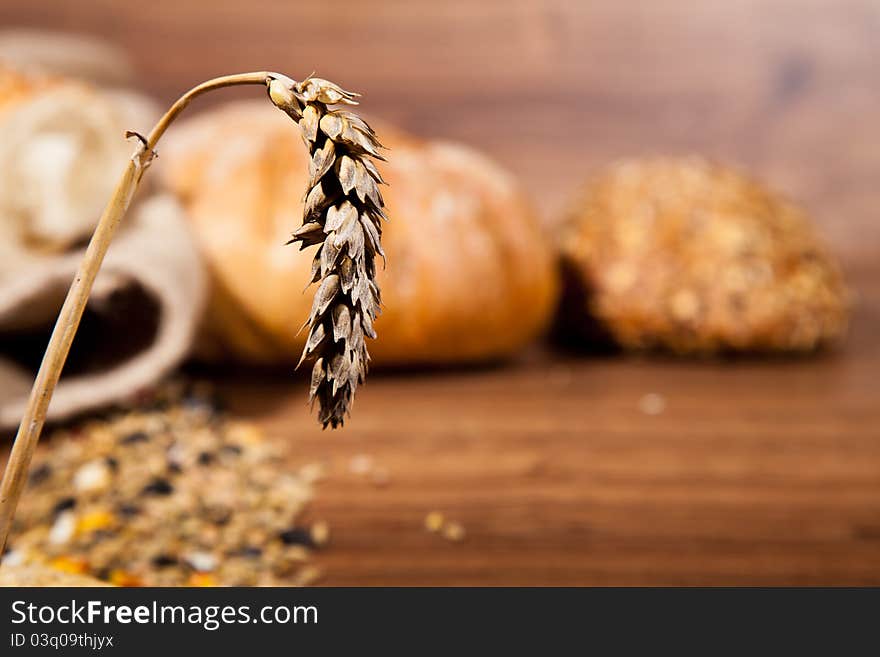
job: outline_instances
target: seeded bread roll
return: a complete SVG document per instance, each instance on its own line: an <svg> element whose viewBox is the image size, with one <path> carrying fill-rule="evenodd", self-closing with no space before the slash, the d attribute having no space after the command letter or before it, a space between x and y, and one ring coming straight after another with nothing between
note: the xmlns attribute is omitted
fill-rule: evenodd
<svg viewBox="0 0 880 657"><path fill-rule="evenodd" d="M840 341L847 329L848 295L839 269L818 240L805 213L738 172L694 158L629 160L616 164L595 180L570 210L562 247L567 282L561 322L565 333L583 338L607 337L625 349L663 349L682 354L709 354L721 352L805 352Z"/></svg>
<svg viewBox="0 0 880 657"><path fill-rule="evenodd" d="M368 345L374 364L440 364L493 359L514 353L543 329L554 306L558 287L551 249L534 215L510 176L486 158L464 146L438 142L422 142L383 125L374 127L389 150L380 172L390 185L383 189L390 221L383 226L383 242L388 268L378 266L384 307L375 327L380 338ZM171 131L161 151L162 175L186 207L213 276L214 286L202 342L204 355L266 364L297 362L307 331L297 332L309 315L312 293L303 291L311 277L312 248L301 252L285 244L302 222L302 197L307 185L308 157L297 130L286 117L267 110L264 103L243 102L216 109Z"/></svg>

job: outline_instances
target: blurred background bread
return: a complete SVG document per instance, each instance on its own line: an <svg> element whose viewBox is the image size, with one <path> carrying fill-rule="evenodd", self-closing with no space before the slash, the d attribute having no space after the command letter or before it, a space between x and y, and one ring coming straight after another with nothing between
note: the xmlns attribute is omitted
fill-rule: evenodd
<svg viewBox="0 0 880 657"><path fill-rule="evenodd" d="M147 129L158 116L156 105L144 96L133 93L103 91L80 79L28 73L0 64L0 214L4 231L13 231L41 251L60 251L89 236L133 148L123 137L125 129ZM0 267L17 267L17 261L3 258ZM10 240L5 238L0 253L7 250ZM25 254L16 248L15 255Z"/></svg>
<svg viewBox="0 0 880 657"><path fill-rule="evenodd" d="M806 352L840 341L847 328L849 297L838 266L816 236L810 219L799 209L740 172L696 158L656 158L618 162L596 178L571 208L561 245L568 287L561 313L564 330L588 340L607 337L627 349L661 348L680 354L735 351L758 352Z"/></svg>
<svg viewBox="0 0 880 657"><path fill-rule="evenodd" d="M513 354L543 331L555 306L557 282L552 249L534 214L512 177L489 159L465 145L418 140L384 124L375 126L382 142L390 148L389 161L379 167L390 186L383 191L391 220L384 227L383 242L389 265L378 274L385 306L376 326L381 338L368 346L374 363L399 365L456 363L494 359ZM213 286L204 331L205 352L215 358L232 358L254 363L288 363L297 361L306 333L297 334L311 307L311 292L303 293L310 276L312 253L284 245L302 220L302 196L307 184L308 158L299 136L287 118L260 102L241 102L214 109L174 129L162 151L162 176L185 206L212 274Z"/></svg>

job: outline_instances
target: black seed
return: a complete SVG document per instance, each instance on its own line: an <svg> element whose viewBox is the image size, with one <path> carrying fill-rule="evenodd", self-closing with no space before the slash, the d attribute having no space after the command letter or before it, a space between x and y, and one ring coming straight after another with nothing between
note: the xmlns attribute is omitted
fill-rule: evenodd
<svg viewBox="0 0 880 657"><path fill-rule="evenodd" d="M67 497L62 499L54 506L53 511L54 514L58 514L66 510L73 509L76 505L76 499L72 497Z"/></svg>
<svg viewBox="0 0 880 657"><path fill-rule="evenodd" d="M52 472L51 467L47 464L42 464L33 470L28 481L32 485L38 485L48 479Z"/></svg>
<svg viewBox="0 0 880 657"><path fill-rule="evenodd" d="M182 472L182 467L178 463L172 462L168 462L168 471L174 474L178 474Z"/></svg>
<svg viewBox="0 0 880 657"><path fill-rule="evenodd" d="M157 398L144 405L146 409L151 410L155 410L162 411L167 409L171 405L168 399L161 398Z"/></svg>
<svg viewBox="0 0 880 657"><path fill-rule="evenodd" d="M295 527L280 533L279 537L284 544L289 545L300 545L313 546L314 544L313 540L309 531L303 528Z"/></svg>
<svg viewBox="0 0 880 657"><path fill-rule="evenodd" d="M257 558L262 555L262 550L258 547L251 546L247 546L242 549L240 554L246 557Z"/></svg>
<svg viewBox="0 0 880 657"><path fill-rule="evenodd" d="M154 557L152 561L153 565L160 568L172 566L178 564L178 559L171 555L162 553Z"/></svg>
<svg viewBox="0 0 880 657"><path fill-rule="evenodd" d="M242 448L238 445L231 443L223 446L222 449L223 452L235 455L241 454Z"/></svg>
<svg viewBox="0 0 880 657"><path fill-rule="evenodd" d="M106 457L105 461L109 468L114 471L118 471L119 463L117 459L113 457Z"/></svg>
<svg viewBox="0 0 880 657"><path fill-rule="evenodd" d="M139 514L141 510L138 506L129 504L123 504L118 507L119 514L125 517L131 517Z"/></svg>
<svg viewBox="0 0 880 657"><path fill-rule="evenodd" d="M211 395L211 403L213 407L214 412L217 413L225 412L228 408L228 405L225 400L217 394Z"/></svg>
<svg viewBox="0 0 880 657"><path fill-rule="evenodd" d="M209 452L204 451L199 454L198 459L198 463L201 465L208 465L212 463L215 459L214 455Z"/></svg>
<svg viewBox="0 0 880 657"><path fill-rule="evenodd" d="M167 480L160 478L156 478L142 490L144 494L152 494L164 496L170 495L174 489L172 485Z"/></svg>
<svg viewBox="0 0 880 657"><path fill-rule="evenodd" d="M145 442L149 440L148 434L142 431L138 431L129 434L125 436L120 439L120 443L125 445L129 445L142 442Z"/></svg>

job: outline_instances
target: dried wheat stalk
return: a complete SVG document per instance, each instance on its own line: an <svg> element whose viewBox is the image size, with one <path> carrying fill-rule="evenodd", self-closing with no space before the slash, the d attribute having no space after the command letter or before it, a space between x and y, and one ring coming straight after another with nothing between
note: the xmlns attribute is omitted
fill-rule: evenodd
<svg viewBox="0 0 880 657"><path fill-rule="evenodd" d="M387 219L379 186L384 182L371 158L384 160L379 151L382 147L369 125L356 115L344 109L331 109L335 105L356 105L355 95L328 81L312 77L300 82L278 75L269 83L269 94L274 103L297 121L311 156L309 185L305 197L303 223L289 243L300 243L301 249L314 245L320 245L312 263L311 284L320 282L307 323L310 332L299 364L308 359L314 359L309 400L319 402L318 418L324 428L341 426L350 409L357 386L364 380L370 362L364 336L376 338L373 323L380 310L380 291L376 281L376 255L384 256L381 245L381 219Z"/></svg>

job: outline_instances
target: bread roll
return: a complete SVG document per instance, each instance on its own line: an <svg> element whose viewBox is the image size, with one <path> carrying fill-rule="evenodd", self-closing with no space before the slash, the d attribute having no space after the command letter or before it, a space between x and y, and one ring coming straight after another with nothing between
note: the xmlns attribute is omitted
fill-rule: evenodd
<svg viewBox="0 0 880 657"><path fill-rule="evenodd" d="M368 345L375 364L439 364L494 359L516 352L544 328L556 300L557 281L551 249L533 214L510 176L489 160L465 146L438 142L422 142L383 125L374 127L390 151L380 169L390 185L384 192L391 221L384 226L383 240L388 267L378 273L385 306L376 326L379 338ZM209 356L261 363L297 362L306 332L296 333L308 316L313 290L303 291L310 277L312 249L300 252L285 243L302 221L302 196L307 184L308 158L297 130L286 117L260 102L245 102L219 108L175 129L161 151L163 176L185 204L215 281L203 343Z"/></svg>
<svg viewBox="0 0 880 657"><path fill-rule="evenodd" d="M562 246L567 275L566 293L561 315L565 331L586 340L602 333L626 349L663 349L682 354L709 354L734 351L759 352L805 352L839 341L846 331L849 299L840 271L818 239L805 213L738 172L694 158L656 159L619 162L597 178L571 207Z"/></svg>
<svg viewBox="0 0 880 657"><path fill-rule="evenodd" d="M55 254L88 237L135 147L123 137L125 129L148 130L157 113L151 102L133 94L103 92L81 82L61 78L24 74L0 66L0 214L4 243L26 241L37 249ZM14 268L20 264L4 258L1 267Z"/></svg>

